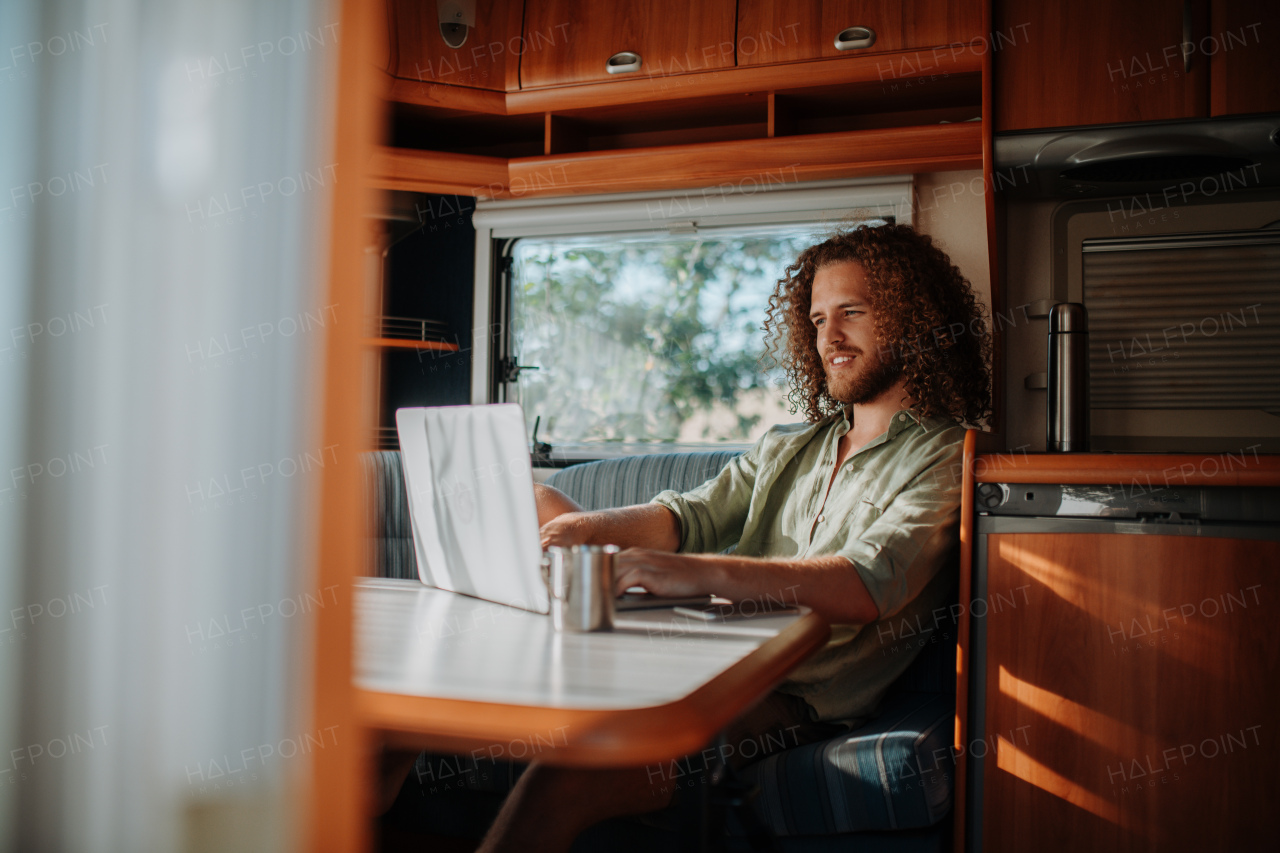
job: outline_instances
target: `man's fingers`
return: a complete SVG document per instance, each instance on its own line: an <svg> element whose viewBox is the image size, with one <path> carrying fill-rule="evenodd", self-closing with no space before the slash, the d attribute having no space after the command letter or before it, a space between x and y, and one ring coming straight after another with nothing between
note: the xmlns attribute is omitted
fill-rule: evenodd
<svg viewBox="0 0 1280 853"><path fill-rule="evenodd" d="M640 571L636 569L621 569L615 572L614 585L615 596L623 594L629 587L636 586L644 586L638 580Z"/></svg>
<svg viewBox="0 0 1280 853"><path fill-rule="evenodd" d="M638 559L640 549L631 548L622 551L614 558L614 579L615 595L620 595L625 592L627 588L634 586L643 586L648 587L643 581L646 566L644 562Z"/></svg>

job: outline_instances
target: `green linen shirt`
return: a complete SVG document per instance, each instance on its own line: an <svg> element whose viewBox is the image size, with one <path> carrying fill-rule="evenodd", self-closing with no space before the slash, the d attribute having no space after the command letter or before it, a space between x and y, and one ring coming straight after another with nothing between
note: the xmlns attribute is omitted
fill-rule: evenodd
<svg viewBox="0 0 1280 853"><path fill-rule="evenodd" d="M690 492L663 491L652 500L672 510L682 526L680 552L715 553L736 545L736 555L767 558L846 557L858 573L879 610L879 621L868 625L833 625L829 643L794 671L777 689L805 698L821 721L844 721L856 726L873 715L888 686L902 673L924 645L953 629L942 618L955 581L964 428L947 419L923 418L906 408L894 414L886 431L850 456L830 487L840 439L852 427L845 411L815 423L772 427L750 450L727 465L716 477ZM781 589L772 601L795 599Z"/></svg>

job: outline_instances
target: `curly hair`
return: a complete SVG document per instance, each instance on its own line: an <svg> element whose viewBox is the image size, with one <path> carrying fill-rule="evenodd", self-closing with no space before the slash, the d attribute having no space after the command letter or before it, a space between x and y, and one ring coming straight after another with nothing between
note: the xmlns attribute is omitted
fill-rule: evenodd
<svg viewBox="0 0 1280 853"><path fill-rule="evenodd" d="M864 226L841 232L803 251L780 279L770 300L764 326L770 354L781 364L790 380L792 411L803 411L808 421L815 422L845 406L830 395L821 356L817 349L817 331L809 317L815 273L823 266L852 260L862 265L867 274L870 303L882 354L898 363L915 411L922 416L941 416L976 425L991 414L990 367L992 340L986 319L969 282L930 238L905 225L888 224L872 227Z"/></svg>

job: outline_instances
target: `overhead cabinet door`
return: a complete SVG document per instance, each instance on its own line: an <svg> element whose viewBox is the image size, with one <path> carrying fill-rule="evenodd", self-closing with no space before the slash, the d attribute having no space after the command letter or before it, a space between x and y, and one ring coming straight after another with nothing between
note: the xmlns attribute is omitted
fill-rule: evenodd
<svg viewBox="0 0 1280 853"><path fill-rule="evenodd" d="M732 0L564 0L531 0L526 4L524 33L525 45L521 61L521 86L525 88L661 76L734 67L734 36L736 3Z"/></svg>
<svg viewBox="0 0 1280 853"><path fill-rule="evenodd" d="M393 74L399 78L500 91L516 88L516 73L523 48L520 30L522 0L476 0L472 16L460 4L395 0L388 5L388 23L391 35Z"/></svg>
<svg viewBox="0 0 1280 853"><path fill-rule="evenodd" d="M738 65L759 65L937 46L968 42L982 35L981 6L977 0L740 0L738 8L737 55Z"/></svg>
<svg viewBox="0 0 1280 853"><path fill-rule="evenodd" d="M1280 31L1280 3L1275 0L1213 0L1211 7L1211 25L1208 33L1195 39L1194 48L1202 62L1207 56L1211 67L1211 116L1219 116L1280 111L1280 47L1276 44Z"/></svg>
<svg viewBox="0 0 1280 853"><path fill-rule="evenodd" d="M1108 0L994 0L996 32L1022 28L1028 40L993 52L997 131L1205 117L1208 113L1208 60L1197 52L1183 55L1184 30L1192 36L1207 31L1208 11L1205 0L1129 0L1119 3Z"/></svg>

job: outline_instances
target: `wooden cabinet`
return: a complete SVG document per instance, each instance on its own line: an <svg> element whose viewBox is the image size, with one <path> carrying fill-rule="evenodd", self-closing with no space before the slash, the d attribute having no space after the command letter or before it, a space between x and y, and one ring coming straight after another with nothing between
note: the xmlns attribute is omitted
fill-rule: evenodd
<svg viewBox="0 0 1280 853"><path fill-rule="evenodd" d="M735 0L614 0L531 0L526 4L524 26L526 48L522 58L520 75L522 88L662 76L734 67ZM610 58L625 51L640 55L639 70L611 75L606 64Z"/></svg>
<svg viewBox="0 0 1280 853"><path fill-rule="evenodd" d="M1203 56L1193 54L1190 70L1186 71L1182 50L1185 11L1189 8L1189 25L1193 34L1208 31L1208 4L1202 0L1132 0L1118 4L1110 0L994 0L995 32L1024 31L1027 39L994 51L995 131L1207 117L1209 65Z"/></svg>
<svg viewBox="0 0 1280 853"><path fill-rule="evenodd" d="M475 23L463 44L456 48L447 45L440 31L437 3L432 0L392 0L388 6L388 23L390 30L390 74L399 78L458 86L503 91L517 89L520 57L528 48L521 34L523 0L476 0Z"/></svg>
<svg viewBox="0 0 1280 853"><path fill-rule="evenodd" d="M1280 652L1280 593L1275 584L1280 542L1191 536L1050 532L987 535L987 591L972 612L986 621L985 730L973 732L969 755L983 760L981 842L986 852L1037 850L1077 851L1243 850L1269 848L1274 842L1274 809L1280 787L1275 770L1280 753L1280 686L1273 671Z"/></svg>
<svg viewBox="0 0 1280 853"><path fill-rule="evenodd" d="M1211 4L1211 24L1208 34L1194 44L1200 59L1209 56L1211 84L1211 115L1218 116L1280 111L1280 50L1276 43L1280 30L1280 3L1275 0L1214 0Z"/></svg>
<svg viewBox="0 0 1280 853"><path fill-rule="evenodd" d="M963 43L982 36L982 9L979 0L738 0L737 65L759 65ZM837 35L856 26L874 31L875 39L869 47L841 50L836 47Z"/></svg>

